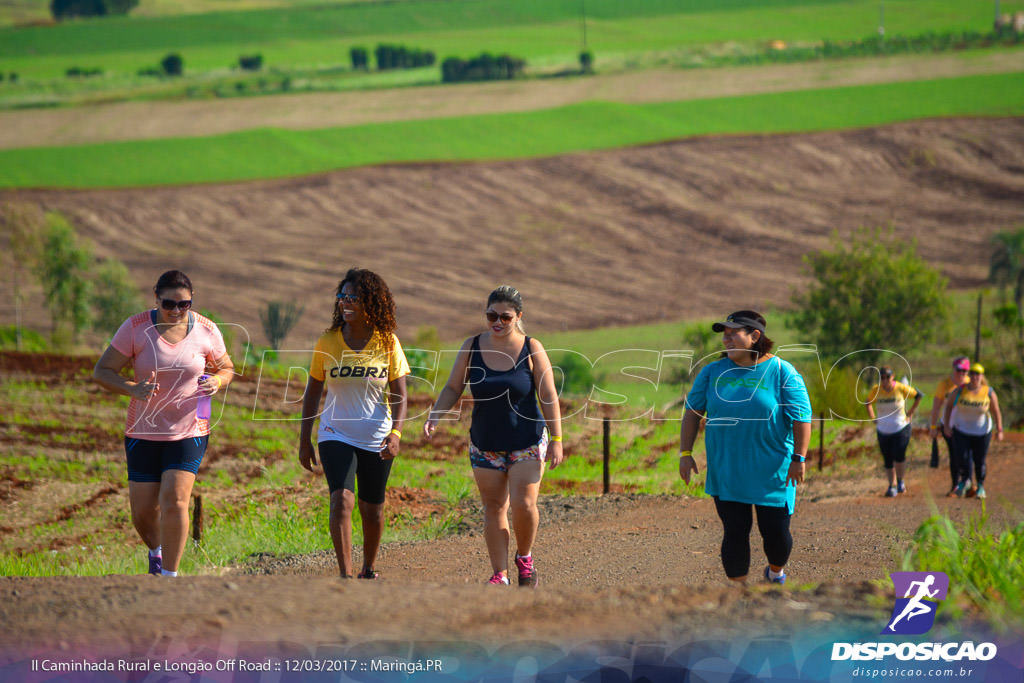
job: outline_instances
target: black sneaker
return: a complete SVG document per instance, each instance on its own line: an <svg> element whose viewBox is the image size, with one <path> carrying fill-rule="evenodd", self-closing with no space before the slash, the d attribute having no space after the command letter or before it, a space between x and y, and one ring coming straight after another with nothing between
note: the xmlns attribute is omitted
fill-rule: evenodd
<svg viewBox="0 0 1024 683"><path fill-rule="evenodd" d="M358 573L356 577L358 579L368 579L372 580L379 579L380 573L372 569L364 569Z"/></svg>
<svg viewBox="0 0 1024 683"><path fill-rule="evenodd" d="M157 576L161 575L162 567L162 556L153 556L151 554L148 558L149 565L148 574Z"/></svg>
<svg viewBox="0 0 1024 683"><path fill-rule="evenodd" d="M538 581L538 576L533 566L533 560L532 555L527 557L522 557L517 555L515 561L518 571L518 583L519 587L525 587L536 588Z"/></svg>

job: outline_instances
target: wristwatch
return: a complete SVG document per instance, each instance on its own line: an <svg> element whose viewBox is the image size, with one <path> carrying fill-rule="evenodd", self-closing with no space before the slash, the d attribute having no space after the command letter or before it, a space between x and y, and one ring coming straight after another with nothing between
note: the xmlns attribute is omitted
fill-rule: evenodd
<svg viewBox="0 0 1024 683"><path fill-rule="evenodd" d="M797 454L793 454L792 459L793 462L803 463L806 462L806 457L802 455Z"/></svg>

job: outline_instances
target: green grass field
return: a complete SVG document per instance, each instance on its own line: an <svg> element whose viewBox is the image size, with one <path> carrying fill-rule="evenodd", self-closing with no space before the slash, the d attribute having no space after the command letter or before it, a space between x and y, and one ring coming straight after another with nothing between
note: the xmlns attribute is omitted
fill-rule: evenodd
<svg viewBox="0 0 1024 683"><path fill-rule="evenodd" d="M258 130L204 138L150 140L58 148L31 148L0 151L0 187L121 187L213 182L292 176L390 162L527 158L656 142L699 135L797 132L863 127L928 117L959 116L1014 116L1024 113L1024 75L1019 73L679 102L635 105L595 102L536 112L402 122L310 131Z"/></svg>
<svg viewBox="0 0 1024 683"><path fill-rule="evenodd" d="M356 44L372 48L379 42L395 42L435 51L439 57L507 52L527 59L532 66L574 63L582 44L581 4L576 0L465 0L450 2L428 0L417 2L317 5L302 3L297 7L156 17L125 17L73 22L54 26L0 29L0 71L19 73L22 80L62 78L67 67L100 67L108 74L134 74L140 68L156 65L167 52L181 52L188 72L224 69L235 63L239 54L263 53L266 67L293 68L349 64L348 49ZM788 42L859 39L875 34L879 20L878 3L873 0L652 0L626 3L615 0L591 0L586 3L587 46L597 54L599 62L624 62L643 54L698 44ZM993 11L986 3L955 0L891 0L885 4L885 25L888 35L970 30L986 32L992 28ZM1024 9L1024 0L1002 0L1003 13Z"/></svg>

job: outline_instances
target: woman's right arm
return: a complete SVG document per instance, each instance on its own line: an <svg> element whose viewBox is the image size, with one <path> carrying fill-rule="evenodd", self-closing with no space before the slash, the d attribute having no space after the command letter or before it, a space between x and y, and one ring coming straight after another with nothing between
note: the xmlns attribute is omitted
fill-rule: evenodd
<svg viewBox="0 0 1024 683"><path fill-rule="evenodd" d="M313 377L309 376L303 398L300 428L299 454L300 464L309 471L313 472L313 467L317 464L315 452L311 441L313 424L319 412L319 408L324 386L324 381L318 380Z"/></svg>
<svg viewBox="0 0 1024 683"><path fill-rule="evenodd" d="M112 346L108 346L94 367L93 376L94 381L113 393L130 396L141 401L146 401L159 390L159 384L155 382L155 372L151 374L148 380L138 381L132 381L120 374L131 363L131 358L118 351Z"/></svg>
<svg viewBox="0 0 1024 683"><path fill-rule="evenodd" d="M471 351L472 337L465 340L459 351L449 377L432 408L428 417L424 424L423 431L427 439L431 439L433 433L438 423L450 410L463 394L467 381L467 373Z"/></svg>

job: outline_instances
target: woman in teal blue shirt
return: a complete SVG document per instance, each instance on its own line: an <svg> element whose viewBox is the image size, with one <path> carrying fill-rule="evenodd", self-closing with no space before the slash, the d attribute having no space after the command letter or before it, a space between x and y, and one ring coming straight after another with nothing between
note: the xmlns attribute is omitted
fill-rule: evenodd
<svg viewBox="0 0 1024 683"><path fill-rule="evenodd" d="M706 492L713 497L724 531L721 553L726 576L736 582L746 581L750 563L750 537L754 507L768 563L763 576L770 582L782 584L786 578L784 568L790 556L793 542L789 527L795 504L795 486L803 481L805 456L810 438L811 407L804 381L793 366L770 353L774 343L766 336L766 319L755 311L742 310L711 326L714 331L723 334L724 357L703 367L687 396L681 430L680 475L686 483L699 470L691 454L701 420L706 415L705 442L707 454Z"/></svg>

